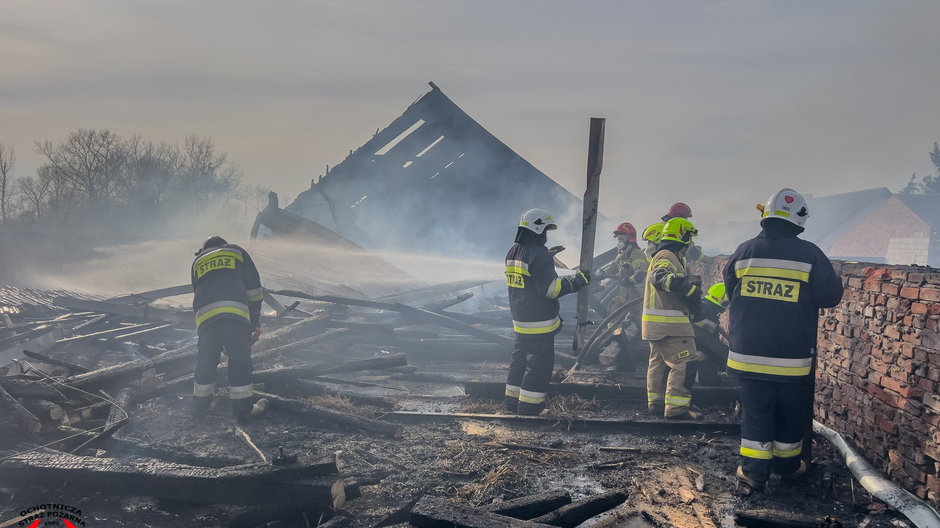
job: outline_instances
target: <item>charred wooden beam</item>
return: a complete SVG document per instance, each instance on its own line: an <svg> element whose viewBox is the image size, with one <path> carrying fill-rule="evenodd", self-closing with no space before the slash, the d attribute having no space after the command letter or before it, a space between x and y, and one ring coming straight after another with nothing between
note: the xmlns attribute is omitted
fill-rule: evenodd
<svg viewBox="0 0 940 528"><path fill-rule="evenodd" d="M481 508L488 512L524 520L533 519L571 503L571 498L569 492L563 489L557 489L533 495L526 496L511 500L490 504Z"/></svg>
<svg viewBox="0 0 940 528"><path fill-rule="evenodd" d="M153 320L184 324L191 327L195 324L195 319L192 311L162 309L145 304L141 305L127 304L117 302L89 300L65 296L60 296L55 298L53 302L57 306L74 310L85 310L103 313L116 314Z"/></svg>
<svg viewBox="0 0 940 528"><path fill-rule="evenodd" d="M496 514L445 499L431 496L424 496L415 505L411 512L410 519L411 526L422 528L544 528L551 525L543 524Z"/></svg>
<svg viewBox="0 0 940 528"><path fill-rule="evenodd" d="M208 504L262 504L285 497L327 509L341 506L345 500L343 480L335 477L323 477L321 464L284 470L268 465L247 465L230 468L207 468L167 463L149 459L112 459L76 456L45 450L44 451L15 455L0 462L0 472L5 476L5 483L17 487L38 487L56 489L66 483L85 492L99 492L120 495L138 495ZM315 473L298 481L298 475ZM335 474L334 463L328 470Z"/></svg>
<svg viewBox="0 0 940 528"><path fill-rule="evenodd" d="M692 420L646 420L595 418L556 418L548 416L530 416L495 414L463 413L439 413L408 411L393 411L384 415L384 419L408 423L441 422L450 422L471 419L486 421L500 421L522 425L543 426L563 425L566 429L583 430L604 430L653 431L678 433L701 432L709 432L721 434L740 434L740 424L736 423L696 421Z"/></svg>
<svg viewBox="0 0 940 528"><path fill-rule="evenodd" d="M206 455L193 452L176 446L157 444L150 444L127 437L115 435L105 441L102 447L106 452L126 456L132 456L152 458L166 462L204 467L217 468L240 465L245 463L244 459L220 455ZM80 443L88 440L95 436L95 433L71 427L64 426L59 428L62 434L71 439L78 439Z"/></svg>
<svg viewBox="0 0 940 528"><path fill-rule="evenodd" d="M565 396L576 395L590 399L632 401L643 402L647 401L646 387L610 384L570 383L552 383L549 387L549 395ZM737 401L739 393L737 387L694 387L692 397L694 404L702 406L730 406ZM505 391L505 384L500 382L467 381L465 385L465 393L471 397L495 399L502 399Z"/></svg>
<svg viewBox="0 0 940 528"><path fill-rule="evenodd" d="M67 421L67 413L61 406L50 401L40 399L36 400L24 399L22 403L31 413L45 423L51 422L57 425Z"/></svg>
<svg viewBox="0 0 940 528"><path fill-rule="evenodd" d="M280 290L272 293L318 301L350 305L399 312L414 317L427 323L434 324L456 330L471 336L478 337L487 341L507 346L512 346L512 339L504 337L494 333L483 330L453 318L426 310L398 303L393 303L370 301L332 296L315 296L293 290Z"/></svg>
<svg viewBox="0 0 940 528"><path fill-rule="evenodd" d="M455 297L425 304L420 308L434 312L439 312L474 297L474 292L464 292Z"/></svg>
<svg viewBox="0 0 940 528"><path fill-rule="evenodd" d="M163 298L194 293L191 283L177 286L163 288L111 298L107 300L112 303L133 304L148 303Z"/></svg>
<svg viewBox="0 0 940 528"><path fill-rule="evenodd" d="M332 365L317 364L277 368L257 371L252 376L253 382L274 385L310 376L361 371L366 370L390 368L407 365L407 358L403 353L390 356L348 361Z"/></svg>
<svg viewBox="0 0 940 528"><path fill-rule="evenodd" d="M841 528L842 524L833 517L826 516L819 520L779 510L745 510L735 512L734 521L737 525L747 528Z"/></svg>
<svg viewBox="0 0 940 528"><path fill-rule="evenodd" d="M0 385L15 397L25 399L42 399L58 403L62 403L70 399L64 394L52 385L44 381L32 380L19 377L7 377L5 378L0 378Z"/></svg>
<svg viewBox="0 0 940 528"><path fill-rule="evenodd" d="M0 385L0 408L4 409L4 413L0 413L3 417L3 422L24 432L35 433L40 431L42 427L41 421L27 409Z"/></svg>
<svg viewBox="0 0 940 528"><path fill-rule="evenodd" d="M279 409L319 421L324 421L394 438L401 438L402 428L395 424L353 415L335 410L309 404L300 400L292 399L265 393L259 393L262 397L267 398L273 408Z"/></svg>
<svg viewBox="0 0 940 528"><path fill-rule="evenodd" d="M384 409L391 409L395 407L395 402L383 397L364 395L336 388L309 380L295 380L290 383L279 390L271 389L280 394L286 396L303 397L327 395L345 398L356 404L363 405L367 405Z"/></svg>
<svg viewBox="0 0 940 528"><path fill-rule="evenodd" d="M533 519L533 521L564 528L573 528L590 518L605 512L620 505L627 500L627 493L622 491L612 491L580 500L564 506L554 511Z"/></svg>
<svg viewBox="0 0 940 528"><path fill-rule="evenodd" d="M59 359L53 358L44 354L28 351L30 350L23 350L23 354L28 357L48 364L62 367L74 373L84 373L91 370L76 364Z"/></svg>

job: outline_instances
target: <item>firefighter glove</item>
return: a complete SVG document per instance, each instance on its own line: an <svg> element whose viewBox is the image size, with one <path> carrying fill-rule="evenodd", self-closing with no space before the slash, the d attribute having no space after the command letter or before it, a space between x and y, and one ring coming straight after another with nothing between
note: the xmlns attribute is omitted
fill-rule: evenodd
<svg viewBox="0 0 940 528"><path fill-rule="evenodd" d="M261 334L261 330L260 325L259 327L255 327L253 331L251 336L252 342L253 343L257 342L259 339Z"/></svg>
<svg viewBox="0 0 940 528"><path fill-rule="evenodd" d="M573 279L573 284L576 290L588 285L590 283L591 271L589 270L582 270L578 269Z"/></svg>

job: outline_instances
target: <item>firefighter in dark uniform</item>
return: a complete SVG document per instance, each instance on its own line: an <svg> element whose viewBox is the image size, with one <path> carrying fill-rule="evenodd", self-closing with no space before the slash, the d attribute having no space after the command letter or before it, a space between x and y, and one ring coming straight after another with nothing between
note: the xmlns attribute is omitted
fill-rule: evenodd
<svg viewBox="0 0 940 528"><path fill-rule="evenodd" d="M805 431L813 399L811 376L815 353L819 309L838 305L843 293L843 285L825 254L815 245L796 236L803 231L809 212L804 198L792 189L785 188L771 195L766 204L757 208L762 211L761 234L738 247L724 269L724 281L730 297L729 316L730 349L727 364L729 371L740 378L741 426L741 464L737 469L737 478L751 490L762 490L772 471L787 479L797 478L806 472L807 467L801 456Z"/></svg>
<svg viewBox="0 0 940 528"><path fill-rule="evenodd" d="M217 366L222 352L226 354L229 362L228 375L232 408L237 420L247 419L251 409L252 385L252 363L249 349L260 334L260 316L262 289L259 274L248 253L237 245L229 244L217 235L206 240L193 262L191 276L194 293L193 308L195 312L198 337L198 354L194 380L194 397L193 412L198 416L208 411L214 392Z"/></svg>
<svg viewBox="0 0 940 528"><path fill-rule="evenodd" d="M558 298L578 290L589 283L590 273L579 269L573 277L558 278L553 259L546 246L547 231L557 228L550 213L542 209L530 209L523 214L515 238L515 245L509 250L505 261L509 300L515 334L515 341L505 391L507 409L523 415L537 415L545 408L548 388L554 365L554 336L561 328Z"/></svg>

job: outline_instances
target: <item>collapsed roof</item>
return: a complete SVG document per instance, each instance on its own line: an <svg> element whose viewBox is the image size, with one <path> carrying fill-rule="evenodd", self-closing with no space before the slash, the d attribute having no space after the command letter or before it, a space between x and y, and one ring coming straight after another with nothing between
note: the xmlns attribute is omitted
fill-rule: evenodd
<svg viewBox="0 0 940 528"><path fill-rule="evenodd" d="M297 197L287 210L317 222L369 249L418 251L477 258L501 258L511 243L520 214L529 207L541 207L553 212L561 228L573 231L581 224L582 201L525 160L471 118L432 82L431 89L407 108L405 112ZM560 236L571 244L578 238Z"/></svg>

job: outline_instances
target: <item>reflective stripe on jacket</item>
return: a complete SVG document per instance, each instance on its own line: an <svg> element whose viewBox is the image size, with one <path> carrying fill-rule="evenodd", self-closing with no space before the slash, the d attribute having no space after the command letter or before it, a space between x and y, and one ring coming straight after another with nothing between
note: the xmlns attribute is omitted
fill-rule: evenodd
<svg viewBox="0 0 940 528"><path fill-rule="evenodd" d="M561 327L561 320L558 316L559 304L557 298L574 291L571 279L557 277L553 259L544 245L536 243L517 243L509 250L505 261L506 267L505 272L514 329L519 338L534 337L555 334Z"/></svg>
<svg viewBox="0 0 940 528"><path fill-rule="evenodd" d="M831 262L816 245L793 236L770 236L762 234L741 244L731 257L724 269L724 280L730 300L729 313L730 350L727 363L732 372L743 377L781 381L803 381L810 375L815 353L819 309L834 306L841 300L843 289L841 278L835 274Z"/></svg>
<svg viewBox="0 0 940 528"><path fill-rule="evenodd" d="M197 329L202 325L221 318L231 318L244 321L255 327L260 326L260 313L262 297L262 289L258 272L248 253L237 245L228 244L221 247L207 249L196 256L191 268L191 279L194 291L193 308L195 312Z"/></svg>
<svg viewBox="0 0 940 528"><path fill-rule="evenodd" d="M685 276L685 269L676 254L666 249L657 252L650 263L645 282L642 321L642 339L652 341L659 340L665 337L694 337L694 330L690 321L688 305L683 293L664 291L653 285L653 270L661 268L676 276Z"/></svg>

